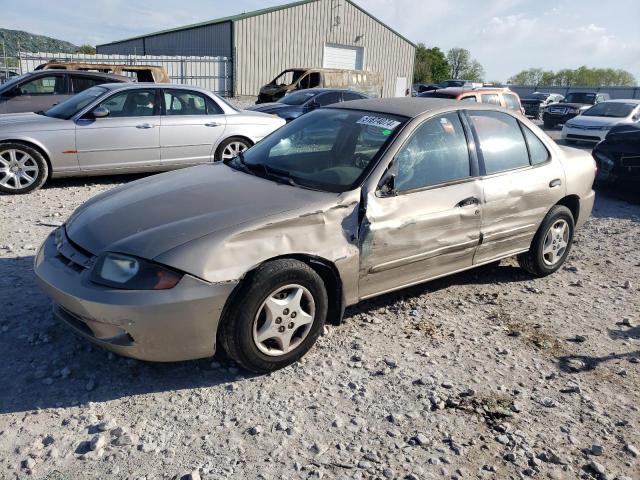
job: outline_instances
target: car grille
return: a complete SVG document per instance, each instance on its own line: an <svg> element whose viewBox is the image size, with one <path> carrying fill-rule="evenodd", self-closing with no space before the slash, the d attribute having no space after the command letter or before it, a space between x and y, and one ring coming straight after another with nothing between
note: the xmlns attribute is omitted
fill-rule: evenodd
<svg viewBox="0 0 640 480"><path fill-rule="evenodd" d="M621 163L623 167L632 168L640 168L640 156L635 156L631 157L622 157L621 159Z"/></svg>
<svg viewBox="0 0 640 480"><path fill-rule="evenodd" d="M63 226L62 234L60 243L56 246L58 258L76 271L81 271L90 268L93 263L95 257L90 253L70 240L67 236Z"/></svg>
<svg viewBox="0 0 640 480"><path fill-rule="evenodd" d="M568 126L573 129L584 130L600 130L603 129L599 126L590 126L574 125L572 124Z"/></svg>
<svg viewBox="0 0 640 480"><path fill-rule="evenodd" d="M597 141L601 141L600 137L594 136L586 135L568 134L567 137L569 139L578 140Z"/></svg>

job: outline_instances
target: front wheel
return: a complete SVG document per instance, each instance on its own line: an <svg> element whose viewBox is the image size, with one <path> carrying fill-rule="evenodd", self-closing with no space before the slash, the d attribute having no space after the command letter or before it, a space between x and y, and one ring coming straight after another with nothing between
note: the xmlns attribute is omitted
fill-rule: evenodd
<svg viewBox="0 0 640 480"><path fill-rule="evenodd" d="M239 137L232 137L221 142L217 149L214 157L215 161L219 161L230 160L236 157L241 153L245 151L252 146L251 142L246 139Z"/></svg>
<svg viewBox="0 0 640 480"><path fill-rule="evenodd" d="M295 362L303 356L313 345L322 331L327 316L328 302L326 290L322 279L314 270L304 263L294 259L284 259L265 263L249 276L234 297L234 304L230 305L220 327L218 338L219 343L230 357L245 369L258 373L265 373L282 368Z"/></svg>
<svg viewBox="0 0 640 480"><path fill-rule="evenodd" d="M573 215L567 207L560 205L556 205L547 214L534 238L529 251L517 257L519 265L528 272L540 278L551 274L558 270L565 262L572 245L575 226Z"/></svg>
<svg viewBox="0 0 640 480"><path fill-rule="evenodd" d="M40 152L33 148L23 144L17 143L0 143L0 192L7 194L22 194L30 192L39 188L46 182L48 175L48 166L46 161Z"/></svg>

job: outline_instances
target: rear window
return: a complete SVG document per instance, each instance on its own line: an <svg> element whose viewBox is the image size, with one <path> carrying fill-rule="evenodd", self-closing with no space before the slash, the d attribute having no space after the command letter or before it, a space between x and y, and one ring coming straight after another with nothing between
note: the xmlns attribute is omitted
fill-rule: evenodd
<svg viewBox="0 0 640 480"><path fill-rule="evenodd" d="M517 97L515 95L509 94L504 94L504 98L506 106L506 108L512 110L516 111L520 111L521 107Z"/></svg>
<svg viewBox="0 0 640 480"><path fill-rule="evenodd" d="M498 105L498 106L502 105L500 103L499 95L497 94L483 94L482 93L481 98L482 103Z"/></svg>

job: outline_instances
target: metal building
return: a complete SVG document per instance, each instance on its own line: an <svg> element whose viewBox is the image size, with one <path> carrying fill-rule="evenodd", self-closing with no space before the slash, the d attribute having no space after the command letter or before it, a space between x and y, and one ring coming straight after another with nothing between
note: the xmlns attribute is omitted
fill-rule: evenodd
<svg viewBox="0 0 640 480"><path fill-rule="evenodd" d="M271 80L284 69L297 67L360 69L381 73L384 77L384 96L403 96L413 77L415 53L414 44L349 0L304 0L298 2L149 34L97 46L97 52L103 54L169 55L194 56L218 56L231 58L233 62L233 83L235 96L257 95L259 88Z"/></svg>

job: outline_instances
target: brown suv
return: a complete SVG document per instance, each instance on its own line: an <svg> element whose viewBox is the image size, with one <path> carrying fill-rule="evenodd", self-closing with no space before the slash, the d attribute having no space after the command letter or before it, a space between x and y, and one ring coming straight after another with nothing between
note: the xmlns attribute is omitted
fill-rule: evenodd
<svg viewBox="0 0 640 480"><path fill-rule="evenodd" d="M480 103L493 104L511 110L522 113L522 108L519 96L514 92L507 88L491 88L487 87L473 88L453 87L424 92L419 95L419 97L452 99Z"/></svg>

